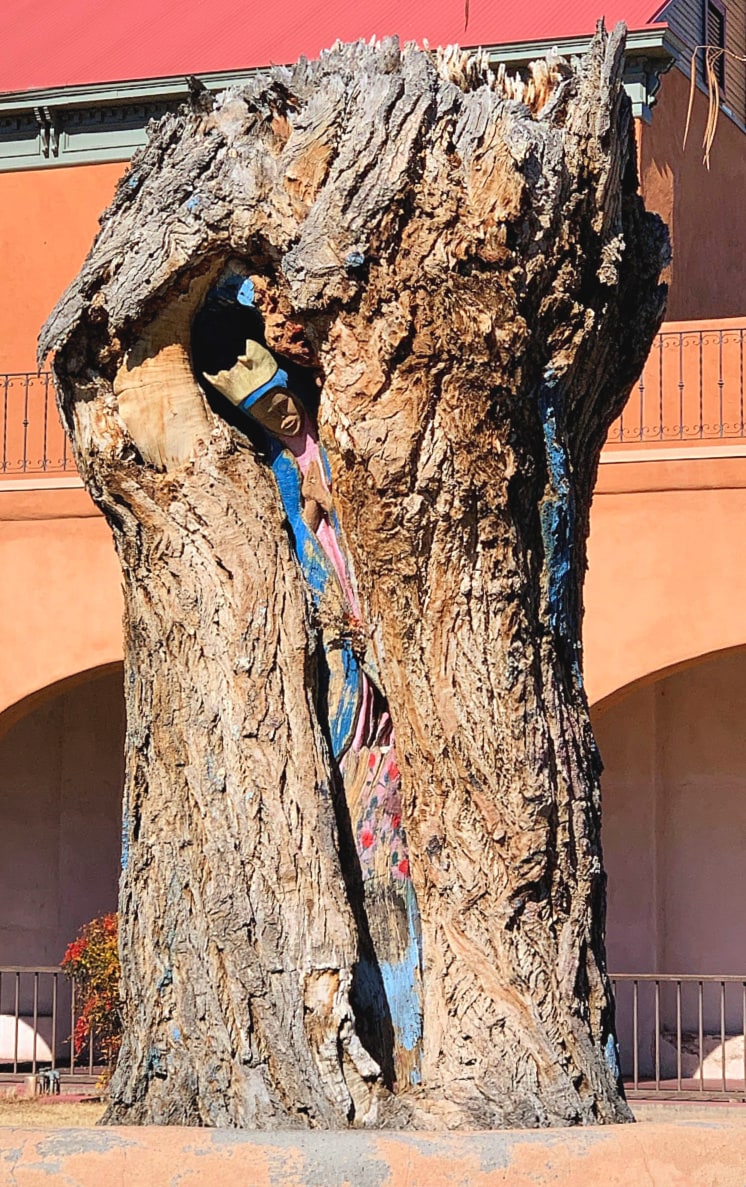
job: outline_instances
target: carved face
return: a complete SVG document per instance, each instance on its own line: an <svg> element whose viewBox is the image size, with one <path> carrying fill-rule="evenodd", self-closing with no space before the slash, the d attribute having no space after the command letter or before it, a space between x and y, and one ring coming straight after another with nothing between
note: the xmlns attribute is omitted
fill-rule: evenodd
<svg viewBox="0 0 746 1187"><path fill-rule="evenodd" d="M301 432L304 417L301 405L291 393L284 389L276 389L260 399L250 409L250 415L272 434L293 437Z"/></svg>

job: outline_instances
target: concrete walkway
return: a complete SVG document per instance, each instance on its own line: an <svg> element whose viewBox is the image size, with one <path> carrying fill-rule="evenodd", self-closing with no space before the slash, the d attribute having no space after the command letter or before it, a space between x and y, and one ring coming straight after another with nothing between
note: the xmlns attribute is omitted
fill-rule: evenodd
<svg viewBox="0 0 746 1187"><path fill-rule="evenodd" d="M0 1129L0 1185L6 1187L144 1187L497 1187L504 1184L520 1187L742 1187L746 1182L746 1108L674 1106L675 1112L665 1112L666 1106L638 1106L639 1125L580 1130L512 1131L473 1134L329 1133L263 1133L171 1128L109 1128L42 1130ZM652 1112L655 1120L643 1119Z"/></svg>

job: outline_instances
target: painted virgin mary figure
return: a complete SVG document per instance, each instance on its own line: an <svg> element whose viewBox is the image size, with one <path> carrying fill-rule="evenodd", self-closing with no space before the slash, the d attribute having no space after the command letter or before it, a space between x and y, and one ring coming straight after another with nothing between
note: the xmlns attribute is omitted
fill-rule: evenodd
<svg viewBox="0 0 746 1187"><path fill-rule="evenodd" d="M389 1076L400 1088L417 1083L421 1037L419 917L410 876L406 838L402 827L399 774L393 728L369 638L362 620L353 574L334 507L330 467L309 408L273 355L256 338L246 338L231 351L210 352L209 344L200 352L204 378L261 432L264 453L273 472L283 504L292 544L314 607L322 642L321 716L326 719L331 750L341 778L361 876L369 955L363 955L356 971L355 1001L365 1030L378 1035L375 1047L389 1049ZM211 357L222 365L214 371L207 371ZM387 1029L390 1036L388 1043L380 1037Z"/></svg>

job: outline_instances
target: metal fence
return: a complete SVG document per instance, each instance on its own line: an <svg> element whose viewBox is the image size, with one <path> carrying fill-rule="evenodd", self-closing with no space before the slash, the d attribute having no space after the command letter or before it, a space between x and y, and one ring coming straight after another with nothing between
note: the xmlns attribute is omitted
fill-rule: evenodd
<svg viewBox="0 0 746 1187"><path fill-rule="evenodd" d="M16 1079L23 1074L34 1075L47 1068L72 1076L93 1076L96 1059L96 1042L93 1033L79 1053L75 1052L74 1035L77 1021L75 980L67 978L57 966L35 967L0 965L0 1080Z"/></svg>
<svg viewBox="0 0 746 1187"><path fill-rule="evenodd" d="M621 1069L628 1095L633 1098L677 1098L715 1100L746 1100L746 976L686 975L613 973L611 977L615 995ZM58 967L0 966L0 1082L52 1069L67 1077L93 1077L99 1056L94 1034L76 1055L74 1039L77 1020L75 979L68 979Z"/></svg>
<svg viewBox="0 0 746 1187"><path fill-rule="evenodd" d="M612 426L607 439L608 449L653 447L669 444L744 438L746 420L744 404L744 354L746 339L746 326L734 328L663 331L657 336L639 381L632 391L622 415Z"/></svg>
<svg viewBox="0 0 746 1187"><path fill-rule="evenodd" d="M645 974L611 974L616 1001L617 1029L620 1047L621 1069L629 1095L639 1097L678 1097L706 1099L746 1099L746 977Z"/></svg>
<svg viewBox="0 0 746 1187"><path fill-rule="evenodd" d="M13 477L67 473L76 474L76 468L57 410L51 373L0 373L1 422L0 461L0 476Z"/></svg>

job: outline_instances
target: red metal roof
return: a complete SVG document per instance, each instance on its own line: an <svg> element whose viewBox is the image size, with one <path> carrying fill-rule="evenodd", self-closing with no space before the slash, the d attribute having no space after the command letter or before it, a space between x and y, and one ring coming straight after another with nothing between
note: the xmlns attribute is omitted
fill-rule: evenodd
<svg viewBox="0 0 746 1187"><path fill-rule="evenodd" d="M428 39L431 44L491 45L578 36L592 32L600 15L609 27L622 18L630 29L643 29L655 19L662 0L497 0L470 0L469 25L464 29L464 0L330 0L285 3L241 0L5 0L0 6L0 92L163 76L197 74L294 61L301 54L312 57L338 39L348 40L398 34L403 41Z"/></svg>

